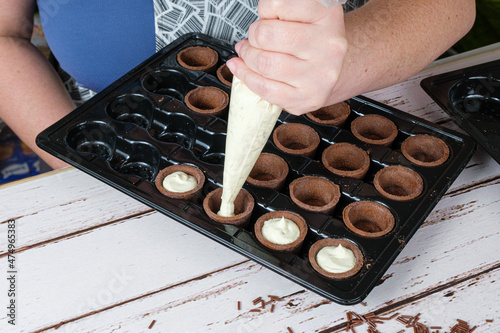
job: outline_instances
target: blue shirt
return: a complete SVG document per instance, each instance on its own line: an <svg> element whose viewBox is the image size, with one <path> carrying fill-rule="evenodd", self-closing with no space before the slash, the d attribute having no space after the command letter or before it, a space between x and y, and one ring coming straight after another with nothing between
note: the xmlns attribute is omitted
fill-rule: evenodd
<svg viewBox="0 0 500 333"><path fill-rule="evenodd" d="M153 1L146 0L125 1L123 6L121 1L97 0L37 0L44 33L51 50L63 69L73 77L82 86L98 92L129 71L155 53L155 27Z"/></svg>
<svg viewBox="0 0 500 333"><path fill-rule="evenodd" d="M249 25L257 19L257 0L140 0L124 1L102 0L37 0L41 21L47 41L61 68L74 78L78 84L95 92L100 91L172 41L189 32L201 32L233 44L246 37ZM346 9L357 7L368 0L349 0Z"/></svg>

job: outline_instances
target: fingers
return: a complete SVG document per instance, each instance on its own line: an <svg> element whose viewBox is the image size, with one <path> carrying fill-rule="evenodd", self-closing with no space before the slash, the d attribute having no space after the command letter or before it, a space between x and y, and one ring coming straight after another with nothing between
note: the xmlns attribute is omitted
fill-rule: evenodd
<svg viewBox="0 0 500 333"><path fill-rule="evenodd" d="M273 19L259 20L251 24L248 31L248 40L253 47L271 51L291 54L301 59L309 58L311 53L316 51L319 42L326 45L337 43L335 39L339 36L338 32L344 32L344 21L342 7L337 8L327 9L320 5L323 9L323 12L328 12L327 16L313 24L300 22L295 22Z"/></svg>
<svg viewBox="0 0 500 333"><path fill-rule="evenodd" d="M258 14L261 19L278 19L288 21L292 21L308 23L312 23L324 17L326 8L317 1L315 0L260 0L258 6Z"/></svg>
<svg viewBox="0 0 500 333"><path fill-rule="evenodd" d="M251 25L248 34L248 39L238 43L235 48L239 56L228 61L227 65L234 75L244 82L248 88L269 102L280 106L289 112L297 115L317 109L329 102L340 74L347 47L342 7L326 8L315 0L260 0L259 7L260 19Z"/></svg>
<svg viewBox="0 0 500 333"><path fill-rule="evenodd" d="M236 50L240 58L244 59L246 65L251 70L258 73L264 77L269 79L288 83L290 85L295 86L299 85L302 74L307 70L309 66L305 61L287 53L273 52L252 47L246 39L237 44Z"/></svg>
<svg viewBox="0 0 500 333"><path fill-rule="evenodd" d="M285 82L273 80L266 78L253 71L245 64L241 58L232 58L227 63L228 68L233 72L233 74L246 84L248 88L268 102L280 106L288 112L297 115L318 109L325 104L325 100L317 96L325 96L329 95L329 91L320 91L315 83L302 80L301 86L296 87ZM320 87L328 89L328 84Z"/></svg>
<svg viewBox="0 0 500 333"><path fill-rule="evenodd" d="M311 49L310 38L307 37L317 29L316 33L324 33L321 28L301 23L276 20L260 20L255 22L249 27L248 34L248 40L253 47L278 52L290 54L302 59L306 58Z"/></svg>

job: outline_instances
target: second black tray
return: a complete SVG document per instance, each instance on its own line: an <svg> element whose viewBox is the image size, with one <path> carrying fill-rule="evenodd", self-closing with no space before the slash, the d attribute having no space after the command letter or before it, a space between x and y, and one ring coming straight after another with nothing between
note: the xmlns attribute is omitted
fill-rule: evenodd
<svg viewBox="0 0 500 333"><path fill-rule="evenodd" d="M433 76L422 80L421 85L428 95L450 115L457 124L465 130L500 164L500 60L489 62Z"/></svg>

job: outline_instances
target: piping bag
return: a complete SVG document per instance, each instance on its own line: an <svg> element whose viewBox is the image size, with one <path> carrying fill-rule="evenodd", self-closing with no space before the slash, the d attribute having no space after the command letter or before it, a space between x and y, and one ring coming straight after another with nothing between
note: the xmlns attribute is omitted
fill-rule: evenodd
<svg viewBox="0 0 500 333"><path fill-rule="evenodd" d="M254 166L272 131L283 108L266 101L246 87L246 85L234 75L232 83L225 150L225 155L223 177L223 188L220 209L218 215L227 217L234 216L234 202ZM347 0L316 0L328 8L345 3Z"/></svg>

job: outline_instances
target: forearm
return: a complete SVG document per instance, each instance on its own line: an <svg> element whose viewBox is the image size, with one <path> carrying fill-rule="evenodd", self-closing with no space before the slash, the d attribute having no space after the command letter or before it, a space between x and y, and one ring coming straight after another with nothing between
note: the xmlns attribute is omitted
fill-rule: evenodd
<svg viewBox="0 0 500 333"><path fill-rule="evenodd" d="M335 103L360 94L386 87L407 79L418 72L442 54L465 34L472 26L475 15L475 2L471 0L439 0L429 1L371 0L364 6L345 15L345 20L348 48L339 78L329 103Z"/></svg>
<svg viewBox="0 0 500 333"><path fill-rule="evenodd" d="M24 142L53 168L65 167L66 164L38 148L35 143L35 139L38 133L70 112L75 106L54 69L38 50L25 39L6 36L0 38L0 116Z"/></svg>

